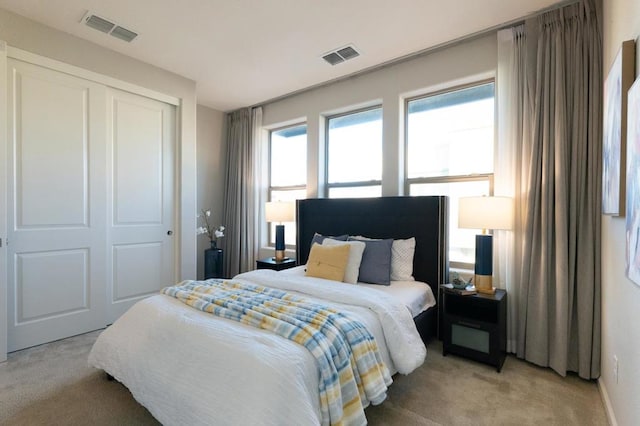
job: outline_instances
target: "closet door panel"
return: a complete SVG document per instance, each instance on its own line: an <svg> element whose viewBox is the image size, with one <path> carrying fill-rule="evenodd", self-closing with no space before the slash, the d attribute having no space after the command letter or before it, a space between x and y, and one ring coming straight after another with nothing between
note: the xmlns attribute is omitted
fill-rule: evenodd
<svg viewBox="0 0 640 426"><path fill-rule="evenodd" d="M105 88L91 82L60 72L15 60L8 60L9 154L8 241L8 349L12 351L100 328L105 324L106 301L105 282L105 165L105 140L104 132Z"/></svg>
<svg viewBox="0 0 640 426"><path fill-rule="evenodd" d="M108 278L110 299L109 318L114 320L140 299L157 294L164 287L175 283L174 187L175 111L173 106L141 96L109 88L108 95L108 116L109 130L108 137L112 171L108 237L110 249L109 268L110 274Z"/></svg>
<svg viewBox="0 0 640 426"><path fill-rule="evenodd" d="M49 80L40 76L16 72L15 90L16 102L15 119L16 145L17 226L21 228L38 227L81 226L88 226L88 149L89 145L88 124L89 116L88 103L89 87L66 85L62 82ZM64 194L50 189L64 187ZM41 182L46 178L48 184Z"/></svg>
<svg viewBox="0 0 640 426"><path fill-rule="evenodd" d="M114 226L137 225L157 225L162 223L163 209L162 201L163 195L163 110L134 103L128 99L113 98L114 164Z"/></svg>
<svg viewBox="0 0 640 426"><path fill-rule="evenodd" d="M18 323L22 324L31 321L47 319L62 314L76 313L86 311L90 308L89 300L88 249L79 250L58 250L50 252L35 252L20 254L16 256L17 293L16 298L18 310L16 314ZM46 271L46 279L42 279L43 271Z"/></svg>
<svg viewBox="0 0 640 426"><path fill-rule="evenodd" d="M7 347L12 351L102 328L115 320L138 300L158 293L162 287L176 283L175 181L176 107L159 101L116 89L60 71L16 59L8 59L7 64L7 224Z"/></svg>
<svg viewBox="0 0 640 426"><path fill-rule="evenodd" d="M114 302L124 302L144 296L157 293L158 289L158 283L162 282L162 243L144 243L140 244L113 245L114 293L113 298Z"/></svg>

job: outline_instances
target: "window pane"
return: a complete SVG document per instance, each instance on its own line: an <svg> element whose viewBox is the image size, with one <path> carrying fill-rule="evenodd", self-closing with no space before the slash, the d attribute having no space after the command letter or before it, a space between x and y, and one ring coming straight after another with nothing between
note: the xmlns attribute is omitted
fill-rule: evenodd
<svg viewBox="0 0 640 426"><path fill-rule="evenodd" d="M381 180L382 172L382 108L374 109L329 119L328 140L328 183L341 183L362 181Z"/></svg>
<svg viewBox="0 0 640 426"><path fill-rule="evenodd" d="M489 180L478 180L476 181L470 181L439 183L423 183L410 185L410 195L444 195L449 196L449 257L451 262L475 263L475 235L482 232L481 230L465 229L458 228L458 201L459 197L490 195L490 185Z"/></svg>
<svg viewBox="0 0 640 426"><path fill-rule="evenodd" d="M329 198L358 198L377 197L381 197L381 188L380 184L375 186L344 187L334 188L329 188Z"/></svg>
<svg viewBox="0 0 640 426"><path fill-rule="evenodd" d="M300 189L298 190L272 190L270 193L270 201L293 201L306 198L306 189ZM284 223L285 229L285 245L296 245L296 223ZM275 245L275 229L276 223L269 223L269 245Z"/></svg>
<svg viewBox="0 0 640 426"><path fill-rule="evenodd" d="M491 83L418 99L408 102L407 142L408 178L462 175L493 173L494 121L494 83Z"/></svg>
<svg viewBox="0 0 640 426"><path fill-rule="evenodd" d="M306 184L307 160L307 125L296 126L271 132L270 159L270 185L275 187L305 185Z"/></svg>

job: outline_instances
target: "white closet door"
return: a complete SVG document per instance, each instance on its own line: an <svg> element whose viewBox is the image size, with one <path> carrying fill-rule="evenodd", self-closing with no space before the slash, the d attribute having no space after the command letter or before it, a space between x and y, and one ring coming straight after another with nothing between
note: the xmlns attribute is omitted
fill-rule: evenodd
<svg viewBox="0 0 640 426"><path fill-rule="evenodd" d="M114 321L133 304L144 297L158 293L161 288L175 283L174 210L174 156L176 127L175 118L175 107L152 99L113 89L108 89L107 99L108 144L110 171L109 205L107 221L108 249L107 257L108 271L109 322Z"/></svg>
<svg viewBox="0 0 640 426"><path fill-rule="evenodd" d="M176 257L174 226L174 155L176 136L175 107L156 100L110 88L69 74L10 58L8 62L8 181L7 214L8 350L13 351L101 328L115 320L138 300L157 293L162 287L176 283Z"/></svg>
<svg viewBox="0 0 640 426"><path fill-rule="evenodd" d="M59 72L15 60L8 60L8 104L9 150L8 173L9 182L8 207L8 350L12 351L104 327L106 314L105 245L106 188L105 175L106 142L104 120L106 89L97 84Z"/></svg>

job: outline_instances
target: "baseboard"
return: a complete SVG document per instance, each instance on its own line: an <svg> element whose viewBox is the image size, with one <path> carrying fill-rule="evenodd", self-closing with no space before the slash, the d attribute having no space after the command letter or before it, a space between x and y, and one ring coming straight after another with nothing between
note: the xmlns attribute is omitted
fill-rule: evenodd
<svg viewBox="0 0 640 426"><path fill-rule="evenodd" d="M604 404L605 410L609 424L609 425L614 426L618 426L612 406L607 392L606 387L601 377L597 381L600 394Z"/></svg>

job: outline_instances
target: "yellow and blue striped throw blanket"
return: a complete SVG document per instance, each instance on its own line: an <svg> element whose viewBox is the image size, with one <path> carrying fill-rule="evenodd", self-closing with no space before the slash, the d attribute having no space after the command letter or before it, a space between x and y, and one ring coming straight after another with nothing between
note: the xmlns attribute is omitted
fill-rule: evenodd
<svg viewBox="0 0 640 426"><path fill-rule="evenodd" d="M173 297L199 310L273 332L306 347L316 359L319 369L319 388L321 412L324 424L340 425L367 424L363 409L371 401L381 401L386 397L387 383L391 382L390 374L379 353L376 341L363 324L333 309L281 290L236 281L222 280L203 281L184 281L176 286L164 288L161 292Z"/></svg>

